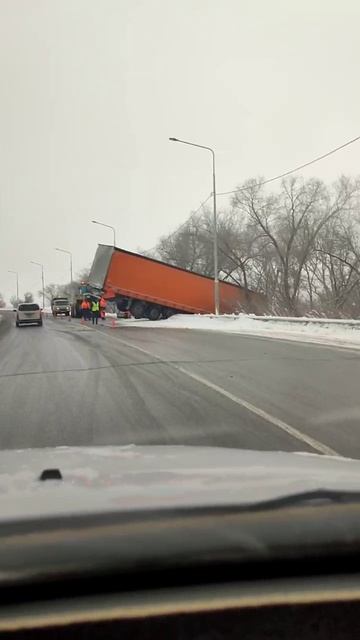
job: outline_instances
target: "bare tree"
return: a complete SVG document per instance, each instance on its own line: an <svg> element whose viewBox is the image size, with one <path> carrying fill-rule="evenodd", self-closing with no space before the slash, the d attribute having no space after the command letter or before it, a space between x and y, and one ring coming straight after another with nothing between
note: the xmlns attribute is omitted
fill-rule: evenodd
<svg viewBox="0 0 360 640"><path fill-rule="evenodd" d="M337 316L342 315L359 315L360 311L360 249L358 241L359 233L359 225L355 216L342 216L320 235L316 251L316 256L309 266L312 270L313 278L318 284L318 305L324 313Z"/></svg>
<svg viewBox="0 0 360 640"><path fill-rule="evenodd" d="M233 206L241 216L246 216L263 241L263 250L266 255L265 268L274 285L273 293L286 312L297 315L300 300L304 289L304 284L309 282L307 271L307 265L316 247L316 242L323 228L338 216L342 215L355 207L360 188L359 182L346 178L342 178L329 190L320 180L303 181L297 178L290 178L282 182L280 191L276 194L267 195L263 187L255 181L248 182L243 191L238 191L233 200Z"/></svg>
<svg viewBox="0 0 360 640"><path fill-rule="evenodd" d="M64 286L51 283L47 285L46 285L44 289L45 300L46 299L50 303L52 299L56 297L60 297L64 295L63 287ZM42 294L42 290L41 290L37 292L40 297Z"/></svg>
<svg viewBox="0 0 360 640"><path fill-rule="evenodd" d="M17 307L19 303L23 302L23 300L18 300L16 295L12 295L10 298L10 304L11 304L13 308L15 308Z"/></svg>
<svg viewBox="0 0 360 640"><path fill-rule="evenodd" d="M166 237L161 238L156 248L155 256L168 263L206 275L212 275L213 271L213 258L211 254L211 247L209 243L209 226L208 213L206 212L201 216L191 215L186 223L173 233Z"/></svg>
<svg viewBox="0 0 360 640"><path fill-rule="evenodd" d="M50 303L53 298L58 297L67 297L72 299L78 296L79 294L81 284L88 281L90 269L86 268L78 273L76 278L73 282L61 285L57 284L51 283L45 286L45 297ZM38 292L42 296L42 290Z"/></svg>
<svg viewBox="0 0 360 640"><path fill-rule="evenodd" d="M218 253L220 278L266 295L271 313L284 314L316 313L330 315L360 315L360 246L357 240L360 236L359 180L343 177L330 187L318 180L294 178L285 179L276 191L269 192L255 180L247 181L232 199L231 208L218 213ZM203 209L200 213L193 215L175 232L161 239L151 257L210 276L214 274L213 251L213 222L211 210Z"/></svg>

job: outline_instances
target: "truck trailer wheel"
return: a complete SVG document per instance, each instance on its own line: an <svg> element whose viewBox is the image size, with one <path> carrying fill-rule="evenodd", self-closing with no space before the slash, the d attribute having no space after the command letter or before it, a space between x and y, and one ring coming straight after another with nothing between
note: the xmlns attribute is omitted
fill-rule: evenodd
<svg viewBox="0 0 360 640"><path fill-rule="evenodd" d="M162 312L162 316L166 319L171 317L172 316L176 314L176 311L170 308L164 308Z"/></svg>
<svg viewBox="0 0 360 640"><path fill-rule="evenodd" d="M130 311L132 315L135 319L139 319L145 316L145 305L142 301L138 301L131 304Z"/></svg>
<svg viewBox="0 0 360 640"><path fill-rule="evenodd" d="M150 307L147 313L148 318L152 321L156 321L160 318L161 312L161 311L158 307L154 306L152 307Z"/></svg>

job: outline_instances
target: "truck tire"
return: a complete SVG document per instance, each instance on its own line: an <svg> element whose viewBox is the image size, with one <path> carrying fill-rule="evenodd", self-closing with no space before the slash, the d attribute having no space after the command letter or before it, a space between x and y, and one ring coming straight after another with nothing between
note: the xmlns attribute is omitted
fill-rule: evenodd
<svg viewBox="0 0 360 640"><path fill-rule="evenodd" d="M42 327L43 326L43 322L41 319L38 323L38 326Z"/></svg>
<svg viewBox="0 0 360 640"><path fill-rule="evenodd" d="M19 328L20 326L19 322L17 320L16 322L16 327Z"/></svg>
<svg viewBox="0 0 360 640"><path fill-rule="evenodd" d="M116 306L117 310L121 312L123 311L127 311L129 310L129 306L131 301L127 298L116 299Z"/></svg>
<svg viewBox="0 0 360 640"><path fill-rule="evenodd" d="M158 321L161 315L161 309L155 306L153 306L148 309L147 315L150 321Z"/></svg>
<svg viewBox="0 0 360 640"><path fill-rule="evenodd" d="M145 316L145 305L144 303L140 301L135 301L137 302L133 302L130 308L130 311L132 315L135 319L139 319Z"/></svg>
<svg viewBox="0 0 360 640"><path fill-rule="evenodd" d="M166 309L163 309L162 314L163 318L167 319L176 314L176 311L172 309L168 308L164 308Z"/></svg>

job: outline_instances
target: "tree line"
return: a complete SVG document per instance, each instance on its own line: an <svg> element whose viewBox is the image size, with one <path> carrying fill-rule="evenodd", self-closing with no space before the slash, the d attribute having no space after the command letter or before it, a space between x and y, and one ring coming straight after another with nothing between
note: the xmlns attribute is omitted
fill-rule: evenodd
<svg viewBox="0 0 360 640"><path fill-rule="evenodd" d="M306 315L333 317L360 317L360 179L344 176L329 186L319 179L288 178L282 181L277 189L270 189L259 180L249 180L239 186L228 206L223 208L218 215L218 254L220 278L263 294L267 302L267 313L281 315ZM175 265L212 277L214 273L213 248L213 220L211 208L203 207L200 212L191 215L175 232L161 238L153 251L143 253ZM74 296L79 290L80 281L87 279L88 270L84 270L75 282L65 285L47 284L44 297L49 301L56 296Z"/></svg>
<svg viewBox="0 0 360 640"><path fill-rule="evenodd" d="M221 279L226 280L261 293L267 298L267 312L280 315L315 315L331 317L357 317L360 313L360 245L359 241L360 221L360 178L343 177L329 186L320 180L289 177L283 180L276 190L270 189L258 180L250 180L239 186L228 207L221 210L218 216L218 258ZM213 249L213 220L211 208L203 208L199 213L190 215L187 221L172 234L162 237L151 255L166 262L212 277L214 272Z"/></svg>
<svg viewBox="0 0 360 640"><path fill-rule="evenodd" d="M79 294L80 287L82 283L87 281L89 276L90 268L85 268L77 275L76 279L71 282L64 284L60 284L50 283L45 286L44 291L44 296L49 304L53 298L60 297L68 298L71 300L77 297ZM39 296L42 296L42 292L41 289L38 293Z"/></svg>

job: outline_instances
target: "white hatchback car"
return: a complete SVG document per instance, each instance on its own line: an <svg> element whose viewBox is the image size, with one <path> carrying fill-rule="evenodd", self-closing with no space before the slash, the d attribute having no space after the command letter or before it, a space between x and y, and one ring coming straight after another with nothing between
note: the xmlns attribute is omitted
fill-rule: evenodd
<svg viewBox="0 0 360 640"><path fill-rule="evenodd" d="M18 327L23 324L36 324L39 326L43 326L42 312L38 304L34 303L20 303L17 310L16 321L16 326Z"/></svg>

